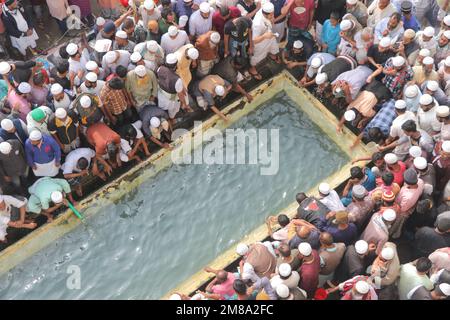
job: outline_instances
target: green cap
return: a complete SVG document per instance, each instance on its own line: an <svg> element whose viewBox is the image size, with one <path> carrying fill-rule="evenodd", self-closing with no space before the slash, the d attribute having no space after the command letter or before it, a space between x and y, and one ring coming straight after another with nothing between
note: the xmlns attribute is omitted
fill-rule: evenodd
<svg viewBox="0 0 450 320"><path fill-rule="evenodd" d="M44 111L39 108L37 108L31 111L31 115L32 119L36 121L40 121L44 119L45 117L46 116Z"/></svg>

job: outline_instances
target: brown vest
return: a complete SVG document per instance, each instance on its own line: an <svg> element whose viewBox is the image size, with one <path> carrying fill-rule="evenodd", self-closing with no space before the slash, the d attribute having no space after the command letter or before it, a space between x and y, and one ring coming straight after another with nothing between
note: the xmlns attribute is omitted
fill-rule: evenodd
<svg viewBox="0 0 450 320"><path fill-rule="evenodd" d="M202 79L199 83L199 87L200 91L206 91L210 93L214 96L215 96L215 86L220 85L224 86L225 84L224 80L219 76L215 75L209 75Z"/></svg>
<svg viewBox="0 0 450 320"><path fill-rule="evenodd" d="M256 274L260 277L266 277L270 278L270 274L275 273L276 263L276 259L263 244L257 243L250 247L249 252L247 256L246 261L252 265Z"/></svg>

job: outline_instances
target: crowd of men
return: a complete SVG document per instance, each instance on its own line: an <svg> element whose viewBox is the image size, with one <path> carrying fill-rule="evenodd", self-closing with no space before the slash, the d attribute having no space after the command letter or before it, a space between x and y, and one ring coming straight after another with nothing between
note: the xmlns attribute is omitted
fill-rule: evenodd
<svg viewBox="0 0 450 320"><path fill-rule="evenodd" d="M101 15L93 16L90 1L46 0L48 10L64 34L71 4L80 8L82 22L92 28L78 40L63 44L48 60L37 46L38 35L34 26L42 27L42 1L32 1L33 16L16 0L2 0L0 29L1 39L26 61L0 61L0 99L1 103L0 154L0 241L7 242L10 228L36 229L35 217L41 215L51 222L60 209L76 202L71 193L83 197L83 182L88 175L107 181L114 170L131 161L140 162L150 155L150 144L171 150L171 129L182 118L195 110L211 111L228 121L217 105L233 90L251 102L253 98L242 85L252 79L262 80L258 68L267 61L283 64L298 80L298 85L307 88L343 115L336 129L340 133L345 123L360 132L353 145L360 141L377 143L378 149L370 158L353 161L371 160L373 167L355 166L351 168L350 179L339 193L325 182L320 184L317 197L297 194L299 207L296 217L291 219L285 215L267 218L269 242L237 245L237 253L242 257L237 273L207 268L216 278L194 299L324 299L339 292L347 300L403 299L440 300L450 296L450 113L449 108L450 76L450 0L260 0L193 0L129 1L99 0ZM406 263L401 264L397 245L402 238L412 245ZM171 299L191 299L176 292Z"/></svg>

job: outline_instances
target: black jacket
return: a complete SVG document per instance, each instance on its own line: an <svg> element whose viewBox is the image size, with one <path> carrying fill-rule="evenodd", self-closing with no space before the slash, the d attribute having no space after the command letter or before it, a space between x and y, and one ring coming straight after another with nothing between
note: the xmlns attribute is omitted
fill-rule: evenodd
<svg viewBox="0 0 450 320"><path fill-rule="evenodd" d="M7 34L14 37L19 38L23 36L26 36L26 33L18 30L17 24L14 18L10 12L9 11L5 11L3 6L3 8L1 16L1 18L4 24ZM18 9L21 13L26 21L28 26L28 29L33 29L34 25L32 21L32 18L25 12L24 8L19 6Z"/></svg>

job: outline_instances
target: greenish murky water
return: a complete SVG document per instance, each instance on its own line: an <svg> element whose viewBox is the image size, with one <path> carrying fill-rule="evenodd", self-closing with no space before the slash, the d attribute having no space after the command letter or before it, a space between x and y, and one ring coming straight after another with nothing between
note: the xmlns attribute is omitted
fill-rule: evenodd
<svg viewBox="0 0 450 320"><path fill-rule="evenodd" d="M233 124L232 128L254 128L279 129L280 148L279 169L277 175L260 175L260 165L173 165L125 196L118 204L108 206L87 221L89 228L81 226L53 243L0 278L0 299L157 299L206 265L227 248L237 243L244 236L263 223L266 216L276 213L294 201L296 192L306 191L330 175L349 161L348 157L283 94L279 94L252 113ZM80 289L69 289L67 283L74 264L80 268Z"/></svg>

